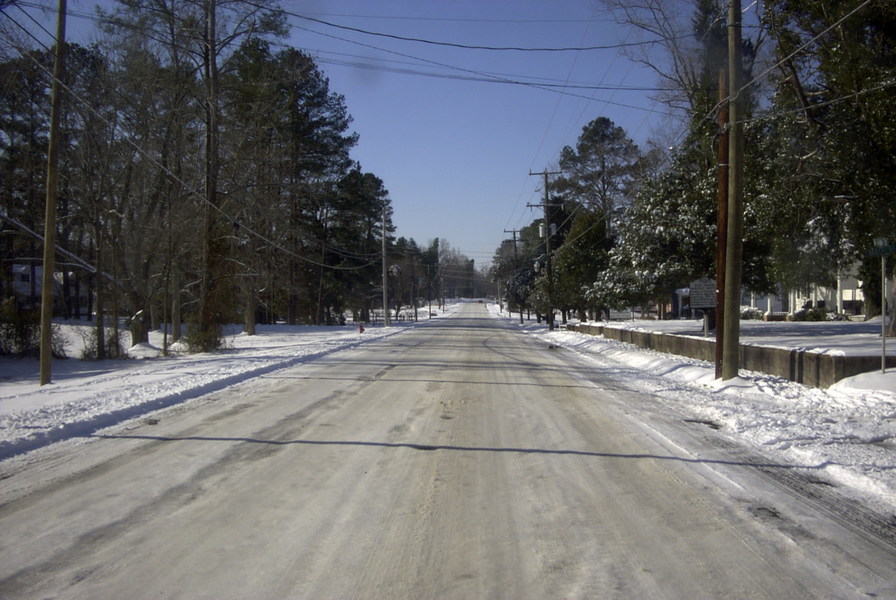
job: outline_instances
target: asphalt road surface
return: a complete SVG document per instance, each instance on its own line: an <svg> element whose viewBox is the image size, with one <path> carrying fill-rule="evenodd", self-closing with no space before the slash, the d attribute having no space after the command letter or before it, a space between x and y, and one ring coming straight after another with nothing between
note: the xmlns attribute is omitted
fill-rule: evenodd
<svg viewBox="0 0 896 600"><path fill-rule="evenodd" d="M891 539L862 527L862 515L787 465L773 464L724 440L722 433L661 411L659 405L618 374L593 368L572 352L548 347L487 314L482 304L466 304L455 316L269 375L99 433L90 438L60 443L3 465L0 483L0 598L254 598L497 598L520 599L569 598L896 598L896 548Z"/></svg>

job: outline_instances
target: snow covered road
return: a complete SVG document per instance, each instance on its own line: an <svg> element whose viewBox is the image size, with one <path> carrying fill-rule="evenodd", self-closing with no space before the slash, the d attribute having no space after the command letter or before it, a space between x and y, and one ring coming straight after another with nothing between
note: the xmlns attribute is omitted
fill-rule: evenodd
<svg viewBox="0 0 896 600"><path fill-rule="evenodd" d="M151 415L41 449L37 458L15 462L0 480L0 598L287 598L817 598L896 597L896 546L855 526L833 492L803 476L800 468L747 452L640 390L623 375L596 370L574 352L551 347L488 315L481 304L464 304L456 315L278 370Z"/></svg>

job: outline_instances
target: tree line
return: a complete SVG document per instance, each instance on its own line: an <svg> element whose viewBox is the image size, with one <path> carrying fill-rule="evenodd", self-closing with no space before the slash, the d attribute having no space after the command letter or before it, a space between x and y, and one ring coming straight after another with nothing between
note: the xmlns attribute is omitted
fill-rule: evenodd
<svg viewBox="0 0 896 600"><path fill-rule="evenodd" d="M742 41L747 85L737 92L745 99L745 210L743 282L746 290L764 294L836 285L838 276L857 270L865 295L866 315L880 314L880 258L868 256L875 237L896 240L896 102L896 6L884 0L777 0L762 3L762 10ZM723 103L719 91L720 72L727 59L727 1L695 0L686 4L605 0L621 22L663 40L631 58L652 66L666 91L659 98L673 114L680 115L684 133L673 147L656 142L647 150L637 147L624 130L605 117L598 117L584 127L575 145L563 148L556 162L559 175L549 184L549 219L556 229L552 236L553 277L548 281L539 219L520 231L519 244L507 239L496 251L492 272L512 307L544 313L550 308L595 316L609 310L664 301L692 280L715 275L719 110Z"/></svg>
<svg viewBox="0 0 896 600"><path fill-rule="evenodd" d="M327 78L307 53L277 44L288 28L274 2L222 2L215 0L122 0L99 16L100 41L89 45L66 44L57 219L58 272L62 274L58 303L68 316L97 316L94 356L105 357L119 353L120 317L127 323L133 344L148 341L148 332L169 322L172 343L183 337L194 350L209 350L220 346L222 324L242 322L250 335L258 322L333 324L350 312L357 321L370 321L382 298L382 252L407 275L388 279L396 309L435 294L455 264L466 260L437 239L422 249L412 240L395 240L390 197L383 181L349 158L356 139L344 97L330 90ZM2 219L0 284L4 323L37 318L14 299L13 265L26 265L34 283L38 278L49 129L49 91L54 49L32 47L5 28L0 60L0 213ZM39 286L26 294L35 305Z"/></svg>

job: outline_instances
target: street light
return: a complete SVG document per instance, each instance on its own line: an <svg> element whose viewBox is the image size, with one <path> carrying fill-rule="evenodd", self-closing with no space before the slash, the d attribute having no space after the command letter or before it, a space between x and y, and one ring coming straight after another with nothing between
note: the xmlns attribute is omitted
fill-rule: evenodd
<svg viewBox="0 0 896 600"><path fill-rule="evenodd" d="M886 267L886 257L888 252L892 250L889 246L889 240L886 238L874 238L874 245L880 253L881 257L881 284L882 288L881 297L881 314L882 318L881 325L882 352L881 359L881 370L882 374L886 374L886 302L887 290Z"/></svg>

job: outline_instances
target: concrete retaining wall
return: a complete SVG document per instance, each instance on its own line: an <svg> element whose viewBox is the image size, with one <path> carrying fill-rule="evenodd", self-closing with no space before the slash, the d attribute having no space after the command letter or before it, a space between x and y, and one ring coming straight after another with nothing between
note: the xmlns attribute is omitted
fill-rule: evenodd
<svg viewBox="0 0 896 600"><path fill-rule="evenodd" d="M880 368L881 356L851 356L794 349L786 349L740 344L740 368L766 373L800 383L822 388L827 388L843 378ZM640 347L711 362L715 362L715 340L711 338L704 339L653 332L646 332L601 325L567 325L568 330L594 335L601 335L606 338L633 344ZM896 356L887 356L887 368L896 368Z"/></svg>

